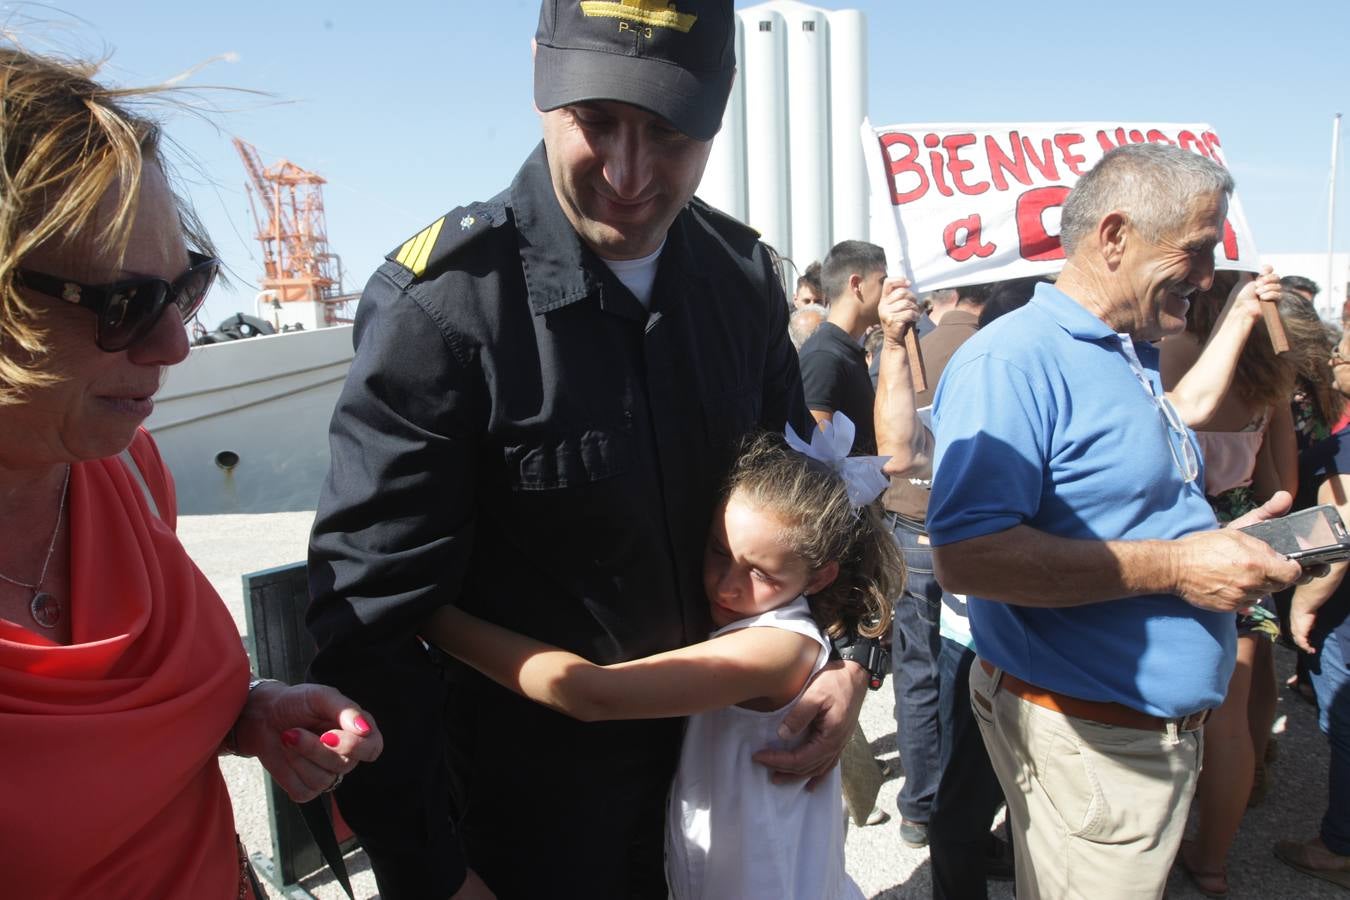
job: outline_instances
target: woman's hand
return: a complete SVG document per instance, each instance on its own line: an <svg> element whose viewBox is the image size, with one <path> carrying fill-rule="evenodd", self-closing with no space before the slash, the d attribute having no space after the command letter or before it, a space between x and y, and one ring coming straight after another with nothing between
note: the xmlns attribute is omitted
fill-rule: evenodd
<svg viewBox="0 0 1350 900"><path fill-rule="evenodd" d="M1316 620L1316 610L1311 610L1295 605L1291 609L1289 616L1289 630L1291 638L1298 648L1309 654L1317 654L1317 648L1313 645L1311 637Z"/></svg>
<svg viewBox="0 0 1350 900"><path fill-rule="evenodd" d="M339 779L361 762L374 761L382 752L382 737L372 717L332 687L314 684L289 685L268 681L253 689L235 727L236 750L243 756L256 756L279 786L297 803L303 803L334 787Z"/></svg>
<svg viewBox="0 0 1350 900"><path fill-rule="evenodd" d="M1240 285L1234 298L1229 313L1233 315L1247 318L1253 323L1263 317L1261 302L1278 303L1282 290L1279 278L1273 271L1271 266L1263 266L1260 274Z"/></svg>

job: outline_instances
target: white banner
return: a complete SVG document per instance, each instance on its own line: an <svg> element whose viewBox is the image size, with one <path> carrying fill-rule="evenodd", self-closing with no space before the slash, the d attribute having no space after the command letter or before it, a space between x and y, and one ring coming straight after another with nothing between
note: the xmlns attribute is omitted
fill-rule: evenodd
<svg viewBox="0 0 1350 900"><path fill-rule="evenodd" d="M875 126L864 120L862 138L869 177L872 240L884 248L893 274L904 274L921 291L1057 272L1063 265L1063 252L1058 239L1060 208L1072 185L1109 150L1123 143L1161 142L1181 146L1227 167L1220 139L1207 124L1035 123L964 126L949 124ZM1216 265L1223 269L1259 271L1257 251L1237 194L1231 198L1222 241L1216 248Z"/></svg>

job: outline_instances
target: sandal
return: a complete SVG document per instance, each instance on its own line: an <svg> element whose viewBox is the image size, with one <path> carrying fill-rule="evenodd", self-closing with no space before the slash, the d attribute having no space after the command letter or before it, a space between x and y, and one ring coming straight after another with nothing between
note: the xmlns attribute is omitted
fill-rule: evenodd
<svg viewBox="0 0 1350 900"><path fill-rule="evenodd" d="M1187 850L1194 845L1192 841L1184 840L1177 858L1177 863L1195 888L1204 896L1218 900L1224 900L1228 897L1229 889L1226 868L1222 868L1216 871L1204 871L1193 868L1187 858Z"/></svg>
<svg viewBox="0 0 1350 900"><path fill-rule="evenodd" d="M1288 865L1306 874L1329 882L1345 888L1350 888L1350 857L1338 855L1327 849L1319 837L1307 842L1291 841L1280 841L1273 847L1276 857Z"/></svg>

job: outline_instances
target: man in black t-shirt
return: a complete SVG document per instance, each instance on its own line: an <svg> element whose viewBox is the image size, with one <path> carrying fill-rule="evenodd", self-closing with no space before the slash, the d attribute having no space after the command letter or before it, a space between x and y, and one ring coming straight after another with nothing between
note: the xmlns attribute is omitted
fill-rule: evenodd
<svg viewBox="0 0 1350 900"><path fill-rule="evenodd" d="M830 421L836 412L842 412L857 426L853 454L876 454L876 442L873 418L874 390L862 346L863 337L869 327L879 323L878 312L886 270L885 250L875 244L851 240L839 243L830 250L822 264L822 285L830 302L828 318L801 347L800 366L807 405L817 422Z"/></svg>

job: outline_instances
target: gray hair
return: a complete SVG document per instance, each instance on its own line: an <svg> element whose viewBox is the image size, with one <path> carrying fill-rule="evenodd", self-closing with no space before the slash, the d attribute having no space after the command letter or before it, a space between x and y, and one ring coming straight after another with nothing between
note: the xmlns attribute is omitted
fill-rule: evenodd
<svg viewBox="0 0 1350 900"><path fill-rule="evenodd" d="M1110 151L1076 183L1062 208L1060 238L1066 256L1072 256L1082 238L1092 231L1105 216L1114 211L1125 212L1134 228L1148 241L1157 240L1179 227L1197 197L1221 193L1230 197L1236 184L1226 168L1198 154L1172 145L1156 143L1124 144Z"/></svg>
<svg viewBox="0 0 1350 900"><path fill-rule="evenodd" d="M823 306L813 303L808 303L794 310L790 316L788 326L789 337L794 347L799 350L808 338L828 316L828 310ZM807 320L811 316L815 316L815 321L808 324Z"/></svg>

